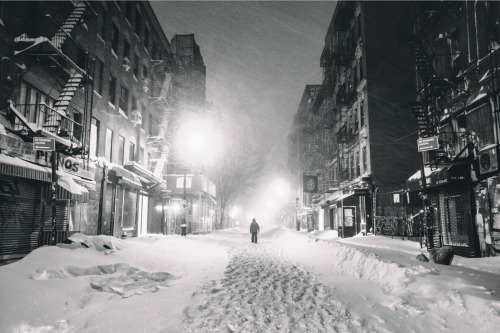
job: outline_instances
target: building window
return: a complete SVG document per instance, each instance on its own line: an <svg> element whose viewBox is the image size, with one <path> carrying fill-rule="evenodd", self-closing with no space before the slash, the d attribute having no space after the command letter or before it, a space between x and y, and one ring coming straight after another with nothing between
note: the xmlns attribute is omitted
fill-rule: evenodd
<svg viewBox="0 0 500 333"><path fill-rule="evenodd" d="M125 1L125 14L126 18L130 24L132 21L132 4L134 4L130 1Z"/></svg>
<svg viewBox="0 0 500 333"><path fill-rule="evenodd" d="M98 156L99 138L100 123L98 119L92 118L91 128L90 137L90 145L89 149L90 157L94 159Z"/></svg>
<svg viewBox="0 0 500 333"><path fill-rule="evenodd" d="M121 85L120 101L119 106L122 111L124 111L128 116L129 110L128 105L129 91L125 86Z"/></svg>
<svg viewBox="0 0 500 333"><path fill-rule="evenodd" d="M133 94L132 99L132 111L137 110L137 101L135 96Z"/></svg>
<svg viewBox="0 0 500 333"><path fill-rule="evenodd" d="M145 25L144 38L144 46L146 50L149 50L149 41L150 31L148 27L146 26Z"/></svg>
<svg viewBox="0 0 500 333"><path fill-rule="evenodd" d="M361 15L360 13L357 17L357 25L358 37L359 39L362 35L361 22Z"/></svg>
<svg viewBox="0 0 500 333"><path fill-rule="evenodd" d="M146 123L148 123L149 119L148 114L145 109L143 105L141 111L142 109L141 115L142 113L142 120L141 127L145 132L146 128ZM147 132L146 134L148 134Z"/></svg>
<svg viewBox="0 0 500 333"><path fill-rule="evenodd" d="M367 151L366 146L362 148L362 158L363 162L362 160L363 166L363 172L366 173L368 172L367 167Z"/></svg>
<svg viewBox="0 0 500 333"><path fill-rule="evenodd" d="M130 61L130 44L125 38L124 43L124 49L123 56L125 59L125 57L129 59Z"/></svg>
<svg viewBox="0 0 500 333"><path fill-rule="evenodd" d="M467 132L472 134L476 140L477 147L480 149L487 145L495 143L494 132L494 120L492 114L491 108L489 104L483 104L483 105L473 110L468 112L466 116L466 128Z"/></svg>
<svg viewBox="0 0 500 333"><path fill-rule="evenodd" d="M150 113L149 119L148 134L148 135L153 136L157 135L154 132L154 127L155 129L154 122L155 122L153 117Z"/></svg>
<svg viewBox="0 0 500 333"><path fill-rule="evenodd" d="M98 29L100 37L104 40L105 40L106 22L107 13L105 7L101 5L101 13L99 16L99 27Z"/></svg>
<svg viewBox="0 0 500 333"><path fill-rule="evenodd" d="M148 78L148 68L145 64L143 67L143 77L144 79Z"/></svg>
<svg viewBox="0 0 500 333"><path fill-rule="evenodd" d="M351 42L351 48L353 51L356 47L357 41L357 39L355 35L355 28L356 27L352 26L350 34Z"/></svg>
<svg viewBox="0 0 500 333"><path fill-rule="evenodd" d="M360 103L360 124L361 128L364 127L365 123L365 119L364 104L364 100L361 100Z"/></svg>
<svg viewBox="0 0 500 333"><path fill-rule="evenodd" d="M357 86L358 82L358 72L357 63L355 63L353 70L353 81L354 83L353 90L355 90Z"/></svg>
<svg viewBox="0 0 500 333"><path fill-rule="evenodd" d="M141 22L142 20L141 14L137 9L136 11L135 29L136 34L140 37Z"/></svg>
<svg viewBox="0 0 500 333"><path fill-rule="evenodd" d="M359 130L358 110L356 109L355 108L354 115L354 133L357 134Z"/></svg>
<svg viewBox="0 0 500 333"><path fill-rule="evenodd" d="M113 131L108 128L106 129L105 148L105 157L107 161L112 162L113 152L113 144L112 146L113 138Z"/></svg>
<svg viewBox="0 0 500 333"><path fill-rule="evenodd" d="M82 123L83 119L82 114L78 112L75 110L73 110L71 117L73 121L74 122L70 122L67 126L66 129L73 133L73 135L76 139L80 141L82 140L83 132L83 125Z"/></svg>
<svg viewBox="0 0 500 333"><path fill-rule="evenodd" d="M360 176L361 172L360 171L360 160L359 151L356 151L355 154L355 161L356 171L356 175L355 175L356 177Z"/></svg>
<svg viewBox="0 0 500 333"><path fill-rule="evenodd" d="M363 80L364 76L363 65L363 58L364 57L360 56L359 61L359 73L360 81Z"/></svg>
<svg viewBox="0 0 500 333"><path fill-rule="evenodd" d="M144 148L142 147L140 147L139 152L139 156L137 161L139 164L143 164L144 154Z"/></svg>
<svg viewBox="0 0 500 333"><path fill-rule="evenodd" d="M138 76L139 70L139 60L140 62L139 56L136 52L135 55L133 69L133 73L136 79L138 79L139 75Z"/></svg>
<svg viewBox="0 0 500 333"><path fill-rule="evenodd" d="M102 96L103 88L103 80L104 66L103 62L99 59L96 59L97 67L97 73L96 88L98 93Z"/></svg>
<svg viewBox="0 0 500 333"><path fill-rule="evenodd" d="M135 144L131 142L129 144L129 161L135 161Z"/></svg>
<svg viewBox="0 0 500 333"><path fill-rule="evenodd" d="M112 28L112 50L115 54L116 56L118 53L119 33L119 29L116 24L113 23Z"/></svg>
<svg viewBox="0 0 500 333"><path fill-rule="evenodd" d="M152 42L152 46L151 51L152 59L154 60L158 59L158 55L157 52L158 52L156 43L154 42Z"/></svg>
<svg viewBox="0 0 500 333"><path fill-rule="evenodd" d="M109 84L109 100L111 104L115 105L116 99L115 100L116 94L116 78L111 74L110 73Z"/></svg>
<svg viewBox="0 0 500 333"><path fill-rule="evenodd" d="M119 147L118 156L118 161L120 165L123 165L124 163L124 154L125 138L121 136L119 136L119 144L118 149Z"/></svg>

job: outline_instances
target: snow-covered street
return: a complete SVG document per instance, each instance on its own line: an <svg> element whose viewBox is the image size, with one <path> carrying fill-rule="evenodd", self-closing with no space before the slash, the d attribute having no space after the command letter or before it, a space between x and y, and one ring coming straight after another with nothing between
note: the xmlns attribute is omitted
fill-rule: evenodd
<svg viewBox="0 0 500 333"><path fill-rule="evenodd" d="M0 332L364 332L491 332L500 328L500 257L468 259L456 257L450 267L417 261L416 255L425 252L417 243L406 240L375 236L339 239L334 231L308 233L276 228L265 228L259 235L259 244L252 244L247 228L219 231L206 235L171 236L153 235L122 240L105 236L84 236L72 238L78 243L38 248L21 261L0 267Z"/></svg>
<svg viewBox="0 0 500 333"><path fill-rule="evenodd" d="M206 287L201 298L186 311L190 329L194 331L204 331L208 330L250 332L336 332L334 331L347 332L351 324L347 310L330 292L328 288L318 281L311 272L285 259L279 251L269 243L259 244L248 243L232 247L229 251L231 258L223 279L217 284Z"/></svg>

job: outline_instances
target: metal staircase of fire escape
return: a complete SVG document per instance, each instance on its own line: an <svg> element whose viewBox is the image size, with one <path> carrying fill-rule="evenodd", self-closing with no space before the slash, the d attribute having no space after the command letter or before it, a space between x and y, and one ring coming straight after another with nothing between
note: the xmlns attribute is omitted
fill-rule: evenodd
<svg viewBox="0 0 500 333"><path fill-rule="evenodd" d="M427 55L421 40L420 41L415 35L408 43L413 53L416 65L417 72L423 82L424 93L421 100L416 100L410 103L414 115L417 121L419 137L429 137L437 135L437 129L438 123L436 119L436 113L433 92L433 84L440 80L435 75L434 69L428 55ZM437 165L439 161L446 157L446 151L439 149L430 152L433 157L433 162Z"/></svg>
<svg viewBox="0 0 500 333"><path fill-rule="evenodd" d="M82 2L79 2L68 16L63 24L51 39L51 43L60 50L66 40L73 30L82 19L86 9L86 4ZM75 71L70 77L55 103L54 104L54 108L56 112L63 116L66 116L66 109L71 102L76 92L81 85L83 79L83 75ZM57 121L47 121L42 128L52 133L56 133L62 118L57 115Z"/></svg>

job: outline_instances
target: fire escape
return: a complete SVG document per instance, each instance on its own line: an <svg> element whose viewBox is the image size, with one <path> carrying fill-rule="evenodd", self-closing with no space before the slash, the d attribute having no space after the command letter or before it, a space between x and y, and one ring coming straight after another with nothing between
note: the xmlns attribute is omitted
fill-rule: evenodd
<svg viewBox="0 0 500 333"><path fill-rule="evenodd" d="M452 54L450 48L439 53L431 51L431 47L425 41L431 29L450 8L450 3L422 2L413 2L410 6L408 12L413 14L404 16L405 21L403 25L407 28L402 28L400 42L408 45L414 57L415 63L415 74L410 77L409 81L401 85L401 107L410 107L417 122L419 139L439 136L440 144L438 149L427 151L425 155L425 164L437 168L440 164L448 163L452 160L448 151L448 147L454 144L455 132L452 133L452 140L448 143L446 133L440 133L440 121L445 115L443 106L439 102L453 90L462 93L466 91L456 83L450 81L449 76L451 59L460 57L460 53Z"/></svg>
<svg viewBox="0 0 500 333"><path fill-rule="evenodd" d="M52 103L45 101L39 101L35 104L16 104L10 101L9 110L16 118L13 130L27 141L31 141L36 136L43 136L55 139L56 151L63 151L71 155L81 155L82 159L88 161L88 149L90 137L90 125L92 114L94 61L90 57L88 51L78 44L72 36L76 28L97 15L86 0L72 5L67 15L61 19L50 14L46 14L40 21L39 26L32 30L39 34L32 37L24 33L14 39L15 47L14 55L16 59L27 57L32 57L46 68L50 68L56 80L52 88L60 91L57 99ZM83 88L82 107L82 114L70 112L68 108L81 88ZM64 83L62 89L58 86L61 79Z"/></svg>
<svg viewBox="0 0 500 333"><path fill-rule="evenodd" d="M150 95L150 107L158 114L162 116L158 130L155 136L148 136L148 145L152 145L152 150L155 152L156 156L152 157L157 161L151 167L153 174L158 178L162 178L163 171L169 156L170 148L167 138L170 119L172 111L172 107L169 94L173 75L173 69L174 64L165 60L152 60L152 64L151 67L156 76L157 86L152 85Z"/></svg>

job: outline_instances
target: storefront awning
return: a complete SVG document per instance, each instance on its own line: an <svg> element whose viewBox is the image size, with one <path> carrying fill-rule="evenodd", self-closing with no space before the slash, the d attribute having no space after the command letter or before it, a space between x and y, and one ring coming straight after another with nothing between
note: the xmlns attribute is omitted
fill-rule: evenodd
<svg viewBox="0 0 500 333"><path fill-rule="evenodd" d="M71 199L82 202L89 202L89 194L88 190L84 187L76 183L72 177L68 176L58 176L57 184L71 195ZM68 197L64 193L61 193L57 196L60 198Z"/></svg>
<svg viewBox="0 0 500 333"><path fill-rule="evenodd" d="M337 198L336 201L340 201L345 199L346 198L351 196L354 195L354 192L351 192L344 194Z"/></svg>
<svg viewBox="0 0 500 333"><path fill-rule="evenodd" d="M134 173L138 175L146 180L151 183L163 182L163 180L157 177L143 166L138 163L134 161L129 161L124 163L124 167L125 169Z"/></svg>
<svg viewBox="0 0 500 333"><path fill-rule="evenodd" d="M112 165L108 173L109 179L113 181L116 180L117 184L135 189L142 189L142 184L139 176L130 171L129 171L122 167L118 165Z"/></svg>
<svg viewBox="0 0 500 333"><path fill-rule="evenodd" d="M423 168L426 180L426 187L430 188L434 187L462 181L466 181L470 179L471 165L468 163L458 163L440 167L436 169L432 169L428 167ZM411 192L415 191L419 191L422 189L421 170L419 170L406 181L406 189Z"/></svg>
<svg viewBox="0 0 500 333"><path fill-rule="evenodd" d="M50 182L51 180L51 172L48 168L23 160L19 158L0 153L0 173L13 176L27 178L35 180Z"/></svg>

